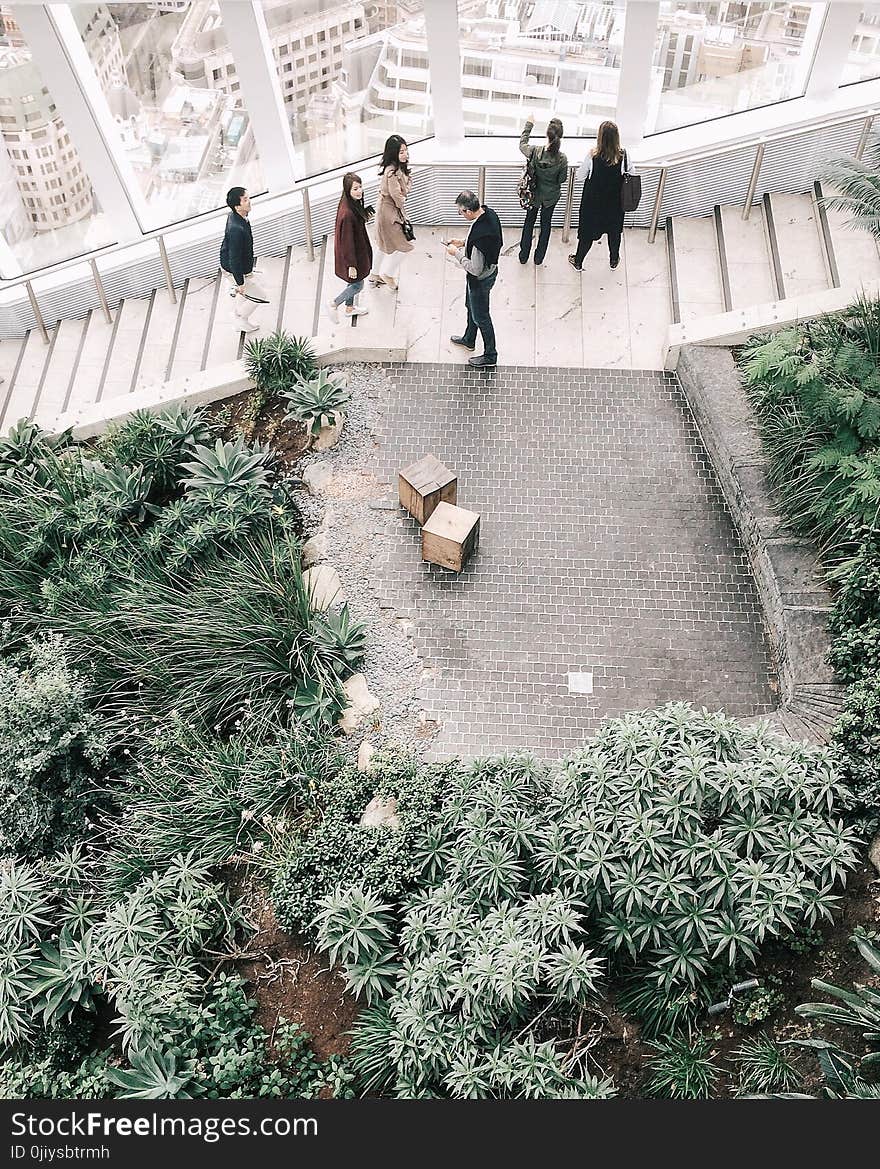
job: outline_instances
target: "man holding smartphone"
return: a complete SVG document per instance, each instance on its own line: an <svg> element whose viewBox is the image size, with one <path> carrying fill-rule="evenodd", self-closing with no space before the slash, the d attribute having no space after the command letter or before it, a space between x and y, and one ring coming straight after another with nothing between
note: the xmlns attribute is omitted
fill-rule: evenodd
<svg viewBox="0 0 880 1169"><path fill-rule="evenodd" d="M455 200L459 215L472 224L466 240L455 239L448 241L446 252L466 271L466 293L467 325L464 334L449 338L453 343L471 350L475 349L478 330L483 339L484 351L482 355L469 357L469 364L476 367L494 367L497 363L496 339L489 308L489 295L497 278L499 257L503 241L500 221L493 209L482 204L474 192L464 189Z"/></svg>

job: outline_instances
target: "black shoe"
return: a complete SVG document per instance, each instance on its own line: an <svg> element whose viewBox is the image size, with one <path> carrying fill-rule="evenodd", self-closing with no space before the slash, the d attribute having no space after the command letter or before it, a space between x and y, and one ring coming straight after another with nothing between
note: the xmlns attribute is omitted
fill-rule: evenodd
<svg viewBox="0 0 880 1169"><path fill-rule="evenodd" d="M519 257L519 261L521 265L525 265L528 261L528 255L524 258L521 254Z"/></svg>
<svg viewBox="0 0 880 1169"><path fill-rule="evenodd" d="M485 354L477 356L468 359L468 363L472 366L477 367L494 367L497 363L497 357L487 358Z"/></svg>
<svg viewBox="0 0 880 1169"><path fill-rule="evenodd" d="M576 262L574 253L568 256L568 261L570 265L578 271L582 271L582 266Z"/></svg>
<svg viewBox="0 0 880 1169"><path fill-rule="evenodd" d="M455 344L463 347L472 351L475 350L476 343L468 343L463 336L453 336L450 337L450 341Z"/></svg>
<svg viewBox="0 0 880 1169"><path fill-rule="evenodd" d="M611 259L610 263L610 267L612 270L618 268L620 261L619 255L617 258Z"/></svg>

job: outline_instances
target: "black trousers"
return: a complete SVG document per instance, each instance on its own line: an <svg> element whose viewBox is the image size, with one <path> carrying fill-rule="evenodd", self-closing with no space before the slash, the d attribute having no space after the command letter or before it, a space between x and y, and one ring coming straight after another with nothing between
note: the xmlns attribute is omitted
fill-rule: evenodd
<svg viewBox="0 0 880 1169"><path fill-rule="evenodd" d="M622 231L621 227L607 233L609 252L611 261L619 260ZM575 264L581 265L586 255L590 250L595 241L591 240L585 240L579 237L577 249L575 255Z"/></svg>
<svg viewBox="0 0 880 1169"><path fill-rule="evenodd" d="M550 238L552 219L556 204L555 204L531 207L527 210L521 236L519 256L520 261L524 262L528 260L532 245L534 228L540 210L540 225L538 242L533 260L538 264L542 263L546 253Z"/></svg>
<svg viewBox="0 0 880 1169"><path fill-rule="evenodd" d="M467 325L462 339L471 347L475 344L478 331L482 336L484 347L484 356L492 360L497 359L496 339L493 324L491 320L489 304L491 290L497 278L497 271L483 281L467 274L465 302L467 314Z"/></svg>

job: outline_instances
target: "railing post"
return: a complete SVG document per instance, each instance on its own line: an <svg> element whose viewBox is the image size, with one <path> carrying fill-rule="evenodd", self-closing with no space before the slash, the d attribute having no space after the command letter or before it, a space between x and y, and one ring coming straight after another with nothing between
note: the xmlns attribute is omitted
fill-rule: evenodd
<svg viewBox="0 0 880 1169"><path fill-rule="evenodd" d="M311 214L309 192L308 187L303 187L301 190L303 202L303 211L306 240L307 254L310 261L314 261L315 255L312 221Z"/></svg>
<svg viewBox="0 0 880 1169"><path fill-rule="evenodd" d="M858 143L855 150L854 156L857 160L861 160L864 150L865 150L875 115L871 114L865 120Z"/></svg>
<svg viewBox="0 0 880 1169"><path fill-rule="evenodd" d="M668 171L667 166L663 166L661 170L653 209L649 227L648 242L652 244L655 240Z"/></svg>
<svg viewBox="0 0 880 1169"><path fill-rule="evenodd" d="M483 164L479 169L478 174L478 186L477 195L482 206L485 202L485 190L486 168Z"/></svg>
<svg viewBox="0 0 880 1169"><path fill-rule="evenodd" d="M112 324L112 317L106 293L94 258L89 260L90 265L96 289L103 312L107 323Z"/></svg>
<svg viewBox="0 0 880 1169"><path fill-rule="evenodd" d="M743 221L748 221L758 182L765 152L765 142L762 140L758 145L754 162L748 186L742 214Z"/></svg>
<svg viewBox="0 0 880 1169"><path fill-rule="evenodd" d="M163 236L159 235L157 239L168 291L172 304L177 301L170 264Z"/></svg>
<svg viewBox="0 0 880 1169"><path fill-rule="evenodd" d="M572 166L569 170L568 184L562 232L562 242L567 244L570 236L571 217L575 185L576 170Z"/></svg>
<svg viewBox="0 0 880 1169"><path fill-rule="evenodd" d="M42 336L44 343L49 344L50 339L47 328L40 309L30 280L25 283L26 289L31 307L34 313L38 327Z"/></svg>

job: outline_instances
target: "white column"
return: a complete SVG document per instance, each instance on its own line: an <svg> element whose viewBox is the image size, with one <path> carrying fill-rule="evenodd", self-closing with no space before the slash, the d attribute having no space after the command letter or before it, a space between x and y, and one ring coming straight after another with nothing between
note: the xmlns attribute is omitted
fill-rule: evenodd
<svg viewBox="0 0 880 1169"><path fill-rule="evenodd" d="M17 4L13 11L40 75L59 111L104 212L112 224L118 243L139 239L145 222L146 204L141 195L137 177L122 153L119 134L89 57L68 6Z"/></svg>
<svg viewBox="0 0 880 1169"><path fill-rule="evenodd" d="M651 72L659 13L659 3L652 0L627 0L616 119L624 142L633 145L644 136L651 84Z"/></svg>
<svg viewBox="0 0 880 1169"><path fill-rule="evenodd" d="M810 75L807 82L806 96L812 98L826 97L836 92L840 84L844 67L863 4L837 1L824 5L827 11L819 33ZM811 14L807 29L807 40L809 40L814 13ZM804 51L810 47L805 42Z"/></svg>
<svg viewBox="0 0 880 1169"><path fill-rule="evenodd" d="M251 120L261 168L270 192L284 191L294 186L297 177L293 144L262 6L258 3L227 0L220 0L219 6L228 42L231 47L247 113Z"/></svg>
<svg viewBox="0 0 880 1169"><path fill-rule="evenodd" d="M464 124L461 87L461 66L457 0L424 0L424 6L434 132L435 139L440 146L454 146L464 142Z"/></svg>

